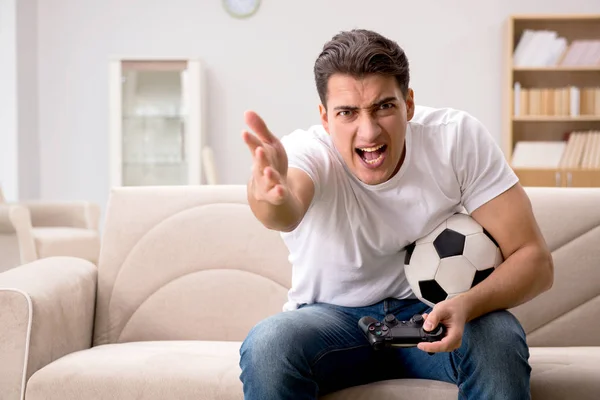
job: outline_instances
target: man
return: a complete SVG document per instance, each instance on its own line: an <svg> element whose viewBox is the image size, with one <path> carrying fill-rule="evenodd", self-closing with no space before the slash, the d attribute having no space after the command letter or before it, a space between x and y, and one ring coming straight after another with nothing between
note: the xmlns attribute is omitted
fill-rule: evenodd
<svg viewBox="0 0 600 400"><path fill-rule="evenodd" d="M529 355L523 328L507 309L528 301L552 286L554 264L534 218L529 201L518 180L484 126L469 114L456 110L415 107L413 90L409 89L409 65L403 50L394 42L371 31L355 30L338 34L325 45L314 67L322 125L277 139L257 114L249 112L244 116L251 131L242 134L253 155L252 175L248 185L248 200L255 215L267 228L280 231L289 251L293 268L292 287L283 312L261 321L253 328L240 349L245 400L314 399L330 392L375 381L398 378L422 378L456 383L460 399L529 399ZM415 298L403 273L404 248L463 207L496 239L506 260L488 278L468 292L437 304L432 310ZM448 335L441 341L390 351L373 351L356 322L367 314L381 320L386 313L405 321L415 314L424 314L426 330L444 323Z"/></svg>

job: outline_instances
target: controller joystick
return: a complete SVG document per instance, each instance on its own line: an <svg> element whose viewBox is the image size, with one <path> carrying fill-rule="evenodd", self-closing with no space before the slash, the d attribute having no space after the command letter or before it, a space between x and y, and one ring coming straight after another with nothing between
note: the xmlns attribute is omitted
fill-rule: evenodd
<svg viewBox="0 0 600 400"><path fill-rule="evenodd" d="M441 340L446 335L446 327L440 324L433 330L429 332L423 328L424 318L420 315L415 315L408 321L398 321L393 314L387 314L382 323L371 316L362 317L357 324L366 336L373 348L377 350L388 347L414 347L421 342L433 342Z"/></svg>
<svg viewBox="0 0 600 400"><path fill-rule="evenodd" d="M394 315L392 314L388 314L385 316L384 323L389 327L396 325L398 322Z"/></svg>

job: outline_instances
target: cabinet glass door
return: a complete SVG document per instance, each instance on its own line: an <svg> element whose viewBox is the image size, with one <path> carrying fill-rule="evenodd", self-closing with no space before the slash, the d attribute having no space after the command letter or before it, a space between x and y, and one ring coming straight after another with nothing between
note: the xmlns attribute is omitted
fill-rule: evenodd
<svg viewBox="0 0 600 400"><path fill-rule="evenodd" d="M121 68L121 177L123 186L172 185L182 185L188 183L188 156L186 150L188 111L187 97L188 89L188 66L186 61L122 61Z"/></svg>

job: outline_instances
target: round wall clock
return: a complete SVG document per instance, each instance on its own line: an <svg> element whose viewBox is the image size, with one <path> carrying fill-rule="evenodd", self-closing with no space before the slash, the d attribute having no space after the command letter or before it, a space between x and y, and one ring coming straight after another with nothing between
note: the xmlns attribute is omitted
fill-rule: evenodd
<svg viewBox="0 0 600 400"><path fill-rule="evenodd" d="M254 14L258 10L261 0L222 0L224 8L226 9L228 13L237 18L246 18Z"/></svg>

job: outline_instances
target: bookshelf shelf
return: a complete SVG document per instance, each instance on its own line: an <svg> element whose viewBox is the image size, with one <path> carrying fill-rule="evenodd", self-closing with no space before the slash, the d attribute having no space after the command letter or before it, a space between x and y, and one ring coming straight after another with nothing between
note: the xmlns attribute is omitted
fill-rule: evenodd
<svg viewBox="0 0 600 400"><path fill-rule="evenodd" d="M600 65L593 65L589 66L565 66L529 67L513 67L513 71L520 72L600 72Z"/></svg>
<svg viewBox="0 0 600 400"><path fill-rule="evenodd" d="M558 22L585 21L600 21L600 14L514 14L512 17L514 20L527 22L540 23L556 21Z"/></svg>
<svg viewBox="0 0 600 400"><path fill-rule="evenodd" d="M566 116L513 116L513 122L593 122L595 121L600 122L600 115L591 115L589 116L585 115L583 116L570 117Z"/></svg>
<svg viewBox="0 0 600 400"><path fill-rule="evenodd" d="M600 14L513 15L508 19L506 41L504 107L503 127L504 137L503 146L508 160L524 186L581 187L600 186Z"/></svg>

